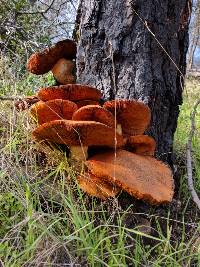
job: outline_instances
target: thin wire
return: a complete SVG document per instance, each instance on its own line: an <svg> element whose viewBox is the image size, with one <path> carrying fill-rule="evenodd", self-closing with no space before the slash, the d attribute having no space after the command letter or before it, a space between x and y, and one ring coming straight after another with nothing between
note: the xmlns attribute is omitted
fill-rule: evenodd
<svg viewBox="0 0 200 267"><path fill-rule="evenodd" d="M146 28L156 41L158 44L169 58L176 68L182 77L183 79L184 77L184 75L183 74L176 63L164 47L161 43L157 38L156 36L149 27L146 21L138 14L136 10L132 7L132 9L134 12L138 17L143 24Z"/></svg>
<svg viewBox="0 0 200 267"><path fill-rule="evenodd" d="M180 74L180 84L182 91L185 89L187 98L188 98L188 93L186 87L184 88L183 83L183 81L185 78L185 77L179 67L174 60L167 51L161 43L157 38L156 36L149 27L146 21L138 14L136 10L132 7L133 12L134 12L139 19L143 24L145 27L153 37L157 43L164 52L168 57ZM181 78L183 79L182 81Z"/></svg>

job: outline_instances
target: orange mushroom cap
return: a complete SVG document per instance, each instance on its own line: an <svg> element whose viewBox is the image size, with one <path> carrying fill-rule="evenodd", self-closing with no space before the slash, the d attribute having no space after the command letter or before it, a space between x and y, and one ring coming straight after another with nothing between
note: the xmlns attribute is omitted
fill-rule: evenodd
<svg viewBox="0 0 200 267"><path fill-rule="evenodd" d="M138 155L124 150L119 150L115 153L111 152L107 152L93 156L93 157L86 161L86 166L88 167L88 171L94 175L103 179L107 181L115 184L120 187L131 195L138 199L144 200L152 204L157 204L166 203L172 201L174 190L174 184L171 169L163 163L151 157Z"/></svg>
<svg viewBox="0 0 200 267"><path fill-rule="evenodd" d="M33 132L33 137L37 140L44 140L49 141L60 144L65 144L71 146L106 146L114 148L115 146L118 147L124 145L124 141L121 135L116 134L116 145L115 142L115 133L114 129L108 126L98 122L88 121L82 121L60 120L57 120L45 123L36 128Z"/></svg>
<svg viewBox="0 0 200 267"><path fill-rule="evenodd" d="M31 56L28 61L27 66L28 71L29 71L34 74L40 75L46 73L52 69L52 68L55 64L60 58L73 59L76 57L76 43L71 40L67 39L62 41L61 41L49 48L47 48L41 52L38 52L32 55Z"/></svg>
<svg viewBox="0 0 200 267"><path fill-rule="evenodd" d="M45 88L42 88L38 91L37 96L40 100L45 101L56 99L61 99L73 101L78 101L88 99L92 100L97 101L101 98L101 92L97 89L86 85L74 84L66 84L68 85L53 86Z"/></svg>
<svg viewBox="0 0 200 267"><path fill-rule="evenodd" d="M87 105L77 110L73 115L72 120L79 121L95 121L103 123L111 127L114 127L115 125L115 121L114 117L111 112L104 108L100 106L94 105Z"/></svg>
<svg viewBox="0 0 200 267"><path fill-rule="evenodd" d="M39 124L42 124L50 121L64 119L68 120L72 119L73 113L78 109L76 104L68 100L56 99L55 100L51 100L46 102L40 101L33 105L30 110L32 115L37 119Z"/></svg>
<svg viewBox="0 0 200 267"><path fill-rule="evenodd" d="M108 182L102 180L101 178L97 177L90 173L85 173L84 175L80 175L77 177L78 183L81 189L88 194L92 196L94 196L103 200L104 200L111 197L115 197L120 191L119 187L116 186Z"/></svg>
<svg viewBox="0 0 200 267"><path fill-rule="evenodd" d="M79 101L75 101L76 105L77 103L78 109L84 106L91 105L96 105L100 106L100 103L98 101L90 100L83 100Z"/></svg>
<svg viewBox="0 0 200 267"><path fill-rule="evenodd" d="M124 134L131 135L139 135L144 133L150 122L151 116L151 112L148 106L147 107L144 103L134 100L111 100L113 101L108 101L102 106L112 112L113 116L114 115L116 110L116 118L118 123L121 124L122 130Z"/></svg>
<svg viewBox="0 0 200 267"><path fill-rule="evenodd" d="M75 67L75 62L74 62L70 60L64 59L66 58L60 58L53 67L51 71L52 71L54 77L59 83L64 85L65 84L71 84L75 82L75 76L73 75L73 71Z"/></svg>
<svg viewBox="0 0 200 267"><path fill-rule="evenodd" d="M144 155L153 156L155 152L156 144L155 140L151 137L146 135L138 135L134 136L131 136L127 138L126 146L128 150L135 153L136 154Z"/></svg>

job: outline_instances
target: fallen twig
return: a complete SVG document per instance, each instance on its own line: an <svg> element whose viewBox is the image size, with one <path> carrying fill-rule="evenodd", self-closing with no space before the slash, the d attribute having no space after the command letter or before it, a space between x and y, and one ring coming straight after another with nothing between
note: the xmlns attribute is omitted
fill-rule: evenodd
<svg viewBox="0 0 200 267"><path fill-rule="evenodd" d="M24 97L14 96L0 96L0 101L14 101L14 104L17 110L24 110L28 108L35 103L39 101L39 99L35 96L29 96L22 98Z"/></svg>
<svg viewBox="0 0 200 267"><path fill-rule="evenodd" d="M192 159L192 143L193 137L195 133L196 127L195 122L195 118L197 111L198 106L200 103L200 98L196 103L194 107L193 111L191 114L191 128L188 140L186 153L187 157L187 168L188 186L190 191L194 202L195 202L199 209L200 209L200 200L194 188L193 177Z"/></svg>
<svg viewBox="0 0 200 267"><path fill-rule="evenodd" d="M22 97L14 96L0 96L0 100L5 101L13 101L22 99Z"/></svg>

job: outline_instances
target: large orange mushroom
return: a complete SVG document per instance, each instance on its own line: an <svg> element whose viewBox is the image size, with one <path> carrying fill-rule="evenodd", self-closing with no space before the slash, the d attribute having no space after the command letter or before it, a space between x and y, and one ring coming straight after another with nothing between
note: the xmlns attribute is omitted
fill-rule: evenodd
<svg viewBox="0 0 200 267"><path fill-rule="evenodd" d="M51 100L46 102L40 101L36 103L31 107L30 111L34 118L36 118L39 124L41 124L55 120L65 119L68 120L72 119L73 113L78 109L76 104L68 100L56 99L55 100Z"/></svg>
<svg viewBox="0 0 200 267"><path fill-rule="evenodd" d="M124 150L118 149L115 155L112 151L99 154L94 156L85 162L89 172L98 177L100 177L106 181L115 184L136 198L144 200L152 204L156 204L167 203L171 201L173 196L174 190L174 185L172 173L169 167L154 158L148 156L144 156L138 155Z"/></svg>
<svg viewBox="0 0 200 267"><path fill-rule="evenodd" d="M102 106L112 112L113 115L116 116L117 124L117 131L122 134L129 135L140 135L144 133L144 132L147 128L150 122L151 116L151 112L148 106L141 102L134 100L111 100L113 101L109 101L105 102L104 106Z"/></svg>
<svg viewBox="0 0 200 267"><path fill-rule="evenodd" d="M135 135L137 136L132 136L128 137L126 143L126 147L128 150L129 151L133 152L136 154L152 156L154 156L156 146L156 142L155 141L152 137L145 135Z"/></svg>
<svg viewBox="0 0 200 267"><path fill-rule="evenodd" d="M124 141L121 135L115 134L114 129L102 123L90 121L81 121L59 120L55 120L50 122L45 123L36 128L32 133L34 138L39 141L43 140L48 141L59 144L64 144L70 147L71 153L73 157L84 161L87 157L87 152L88 146L105 146L113 148L120 147L124 145Z"/></svg>
<svg viewBox="0 0 200 267"><path fill-rule="evenodd" d="M42 88L38 91L37 96L40 100L45 101L57 99L61 99L73 101L90 100L99 101L101 97L101 92L97 89L86 85L74 84L68 84L66 85L54 86L43 88Z"/></svg>
<svg viewBox="0 0 200 267"><path fill-rule="evenodd" d="M55 45L40 52L38 52L32 55L31 56L28 61L27 66L28 71L29 71L34 74L41 75L39 74L44 74L50 71L59 59L63 58L68 59L75 59L76 55L76 44L73 40L66 39L55 44Z"/></svg>
<svg viewBox="0 0 200 267"><path fill-rule="evenodd" d="M115 125L115 121L114 117L111 112L104 108L100 106L96 105L88 105L78 109L73 115L72 120L79 121L95 121L103 123L111 127L114 127Z"/></svg>
<svg viewBox="0 0 200 267"><path fill-rule="evenodd" d="M78 183L81 189L85 192L91 196L94 196L103 200L106 200L107 198L114 197L120 192L120 188L115 185L101 179L102 178L97 177L90 173L84 173L86 174L79 175L77 178Z"/></svg>

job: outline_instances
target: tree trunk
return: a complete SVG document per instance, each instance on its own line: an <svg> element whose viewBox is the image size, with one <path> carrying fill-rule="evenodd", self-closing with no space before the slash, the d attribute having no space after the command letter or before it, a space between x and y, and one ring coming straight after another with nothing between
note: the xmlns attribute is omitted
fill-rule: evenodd
<svg viewBox="0 0 200 267"><path fill-rule="evenodd" d="M188 64L187 68L189 71L192 70L194 63L194 54L196 50L197 46L199 42L199 29L197 33L196 31L196 36L195 34L192 40L192 43L189 50L188 55Z"/></svg>
<svg viewBox="0 0 200 267"><path fill-rule="evenodd" d="M187 69L190 70L193 68L194 56L197 46L199 43L200 25L200 2L198 1L196 1L194 6L195 10L193 16L193 22L191 27L192 29L190 35L190 44L188 54L188 62Z"/></svg>
<svg viewBox="0 0 200 267"><path fill-rule="evenodd" d="M151 127L147 132L157 140L157 156L170 163L174 133L176 129L179 110L179 106L182 102L183 79L186 69L186 54L188 46L188 25L191 4L190 0L151 0L147 1L141 0L81 0L77 16L77 20L76 35L78 39L77 66L78 82L95 86L102 91L105 99L112 99L116 98L127 99L137 99L143 101L148 104L152 111L152 118ZM174 64L149 31L147 27L151 30L181 71L183 75L182 77ZM115 68L116 92L114 86L112 59L111 55L112 53ZM146 23L143 23L140 18Z"/></svg>

